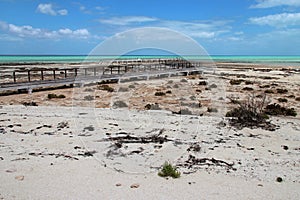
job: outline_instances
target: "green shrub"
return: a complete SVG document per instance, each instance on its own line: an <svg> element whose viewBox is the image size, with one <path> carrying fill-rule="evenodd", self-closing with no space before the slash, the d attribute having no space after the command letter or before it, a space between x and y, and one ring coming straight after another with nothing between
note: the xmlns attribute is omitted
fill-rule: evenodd
<svg viewBox="0 0 300 200"><path fill-rule="evenodd" d="M176 167L172 166L170 163L166 162L165 162L160 172L158 172L158 175L162 177L166 177L179 178L181 174L179 171L177 171Z"/></svg>

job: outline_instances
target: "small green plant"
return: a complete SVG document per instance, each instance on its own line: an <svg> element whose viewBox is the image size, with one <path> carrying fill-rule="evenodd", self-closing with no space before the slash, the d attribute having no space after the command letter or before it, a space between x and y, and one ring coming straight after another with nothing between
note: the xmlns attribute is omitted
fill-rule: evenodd
<svg viewBox="0 0 300 200"><path fill-rule="evenodd" d="M175 167L170 164L171 163L165 162L161 170L158 174L158 175L162 177L166 177L179 178L181 174L179 171L177 171L176 167Z"/></svg>

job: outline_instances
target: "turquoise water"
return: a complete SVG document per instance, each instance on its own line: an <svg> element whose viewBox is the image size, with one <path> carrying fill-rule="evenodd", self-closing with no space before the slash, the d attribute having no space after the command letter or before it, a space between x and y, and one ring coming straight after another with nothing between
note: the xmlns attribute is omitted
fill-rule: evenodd
<svg viewBox="0 0 300 200"><path fill-rule="evenodd" d="M103 60L108 59L115 59L117 58L128 59L165 58L174 58L179 56L174 56L170 55L166 56L139 56L141 55L136 56L134 55L118 57L114 56L90 56L88 57L84 55L25 55L0 55L0 63L60 63L77 63L85 61L91 62ZM201 59L206 59L204 60L211 59L216 62L231 62L254 63L259 63L291 65L296 66L300 66L300 56L210 56L212 57L203 56L199 57L195 56L185 56L183 57L190 60Z"/></svg>

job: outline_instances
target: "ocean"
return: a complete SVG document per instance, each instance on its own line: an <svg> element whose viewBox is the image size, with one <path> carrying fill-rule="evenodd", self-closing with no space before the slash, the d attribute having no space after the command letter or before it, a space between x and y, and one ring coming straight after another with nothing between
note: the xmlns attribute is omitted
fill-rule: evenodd
<svg viewBox="0 0 300 200"><path fill-rule="evenodd" d="M156 58L174 58L179 56L161 55L157 56L151 55L127 55L119 57L113 56L97 56L75 55L0 55L0 64L7 63L69 63L92 62L97 62L102 60L113 59L144 59L149 58L147 59ZM189 60L210 59L215 62L223 62L244 63L255 63L275 65L292 66L300 66L300 56L236 56L232 55L230 56L218 55L208 56L183 56L184 58Z"/></svg>

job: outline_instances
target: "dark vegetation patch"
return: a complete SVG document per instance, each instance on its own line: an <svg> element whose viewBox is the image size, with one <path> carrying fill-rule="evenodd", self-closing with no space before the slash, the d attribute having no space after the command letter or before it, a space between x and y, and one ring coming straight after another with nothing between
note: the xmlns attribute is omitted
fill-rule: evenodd
<svg viewBox="0 0 300 200"><path fill-rule="evenodd" d="M245 80L239 79L232 79L231 81L230 79L230 84L233 85L239 85Z"/></svg>
<svg viewBox="0 0 300 200"><path fill-rule="evenodd" d="M155 96L165 96L167 94L165 92L157 91L156 93L155 91Z"/></svg>
<svg viewBox="0 0 300 200"><path fill-rule="evenodd" d="M291 116L296 116L297 114L294 108L287 108L279 105L279 104L274 103L272 104L267 105L265 109L265 113L269 115L276 115L274 116L278 115Z"/></svg>
<svg viewBox="0 0 300 200"><path fill-rule="evenodd" d="M101 90L109 92L113 92L114 90L114 88L113 88L108 85L103 84L105 85L100 85L97 87L99 91L100 90Z"/></svg>
<svg viewBox="0 0 300 200"><path fill-rule="evenodd" d="M123 101L117 101L113 103L113 108L124 108L129 106Z"/></svg>
<svg viewBox="0 0 300 200"><path fill-rule="evenodd" d="M50 93L49 95L48 93L48 97L47 95L48 99L59 98L65 98L66 96L62 94L58 95L54 94L55 93Z"/></svg>

